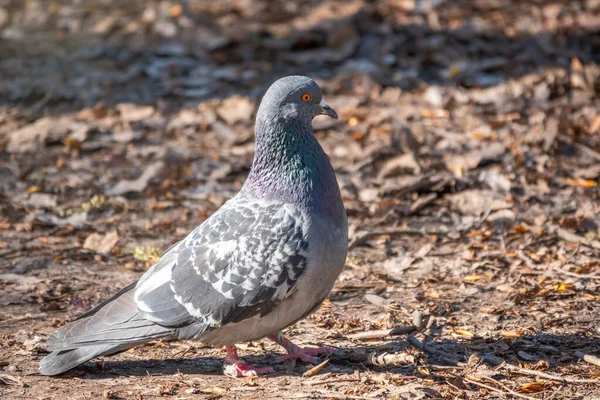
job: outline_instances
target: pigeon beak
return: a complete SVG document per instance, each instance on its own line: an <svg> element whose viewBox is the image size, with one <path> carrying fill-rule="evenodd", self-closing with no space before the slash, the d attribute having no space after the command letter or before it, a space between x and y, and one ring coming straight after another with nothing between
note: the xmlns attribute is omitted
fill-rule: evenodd
<svg viewBox="0 0 600 400"><path fill-rule="evenodd" d="M322 99L318 105L317 106L317 111L316 115L326 115L332 118L337 119L338 119L338 116L335 110L326 102Z"/></svg>

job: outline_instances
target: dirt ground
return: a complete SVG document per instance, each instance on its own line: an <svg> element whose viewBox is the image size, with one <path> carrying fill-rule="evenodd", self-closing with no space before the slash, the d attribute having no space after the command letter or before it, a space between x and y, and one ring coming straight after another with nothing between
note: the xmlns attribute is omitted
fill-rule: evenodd
<svg viewBox="0 0 600 400"><path fill-rule="evenodd" d="M277 398L352 399L600 399L600 97L600 1L435 0L257 1L1 0L0 13L0 399L273 399ZM153 342L113 357L94 360L58 378L42 377L37 371L49 333L140 276L165 249L183 237L240 189L253 159L253 117L261 95L272 81L289 73L314 76L341 120L315 119L315 131L334 164L350 220L350 249L346 267L330 296L316 313L286 331L297 344L340 348L318 372L303 363L272 364L280 349L265 341L242 344L239 351L252 363L275 366L275 374L254 379L234 379L222 375L223 349L206 347L197 342Z"/></svg>

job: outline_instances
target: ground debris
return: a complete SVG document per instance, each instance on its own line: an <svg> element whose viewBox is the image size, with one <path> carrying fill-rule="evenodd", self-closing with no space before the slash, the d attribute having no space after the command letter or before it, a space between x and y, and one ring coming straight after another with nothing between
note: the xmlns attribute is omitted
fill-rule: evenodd
<svg viewBox="0 0 600 400"><path fill-rule="evenodd" d="M597 397L599 377L600 231L599 195L600 121L598 34L600 7L598 1L507 2L487 0L394 1L390 0L223 2L157 0L152 2L63 0L50 4L34 1L0 1L0 328L0 397L5 398L279 398L402 399L469 398L584 399ZM319 116L312 124L336 172L351 225L348 260L328 300L313 314L285 332L304 347L328 345L337 349L317 376L301 377L311 366L290 363L271 376L235 381L222 375L223 351L196 343L156 342L115 356L96 359L59 380L39 376L37 364L52 330L86 311L136 279L162 255L239 190L249 172L253 155L254 114L265 89L278 77L302 73L318 80L324 99L336 109L340 120ZM241 348L249 362L259 365L281 349L265 341L256 341Z"/></svg>

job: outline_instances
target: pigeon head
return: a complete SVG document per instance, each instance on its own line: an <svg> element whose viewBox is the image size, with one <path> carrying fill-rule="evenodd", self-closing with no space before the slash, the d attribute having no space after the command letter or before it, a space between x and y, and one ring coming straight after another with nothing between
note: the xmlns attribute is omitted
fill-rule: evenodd
<svg viewBox="0 0 600 400"><path fill-rule="evenodd" d="M259 108L257 118L259 120L274 120L279 119L285 121L293 121L309 125L313 118L318 115L326 115L336 119L338 118L337 113L323 100L320 88L312 79L304 76L289 76L280 79L273 83L264 96Z"/></svg>
<svg viewBox="0 0 600 400"><path fill-rule="evenodd" d="M337 113L323 100L320 88L312 79L302 76L288 76L273 83L263 97L256 117L255 136L255 152L253 164L244 189L263 199L275 199L297 204L301 203L311 208L322 211L343 209L335 176L327 156L321 147L313 131L311 124L313 118L318 115L326 115L337 119Z"/></svg>

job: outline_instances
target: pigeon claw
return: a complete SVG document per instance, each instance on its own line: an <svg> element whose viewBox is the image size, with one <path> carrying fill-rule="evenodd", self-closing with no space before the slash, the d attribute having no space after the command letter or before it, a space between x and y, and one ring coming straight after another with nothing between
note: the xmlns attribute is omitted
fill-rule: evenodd
<svg viewBox="0 0 600 400"><path fill-rule="evenodd" d="M321 361L317 356L325 354L329 354L333 353L337 351L337 349L326 346L321 347L313 348L306 348L296 347L294 351L290 352L286 355L278 356L275 361L280 362L291 359L298 359L305 362L312 364L317 364L321 362Z"/></svg>
<svg viewBox="0 0 600 400"><path fill-rule="evenodd" d="M226 348L227 354L225 358L223 368L225 376L226 375L234 377L242 377L255 376L273 373L276 371L272 368L268 367L264 368L258 368L250 365L242 361L237 352L235 345L227 345Z"/></svg>
<svg viewBox="0 0 600 400"><path fill-rule="evenodd" d="M313 364L317 364L320 363L320 359L318 358L302 352L293 352L295 353L290 353L276 357L275 360L276 363L280 363L291 359L298 359L307 363Z"/></svg>
<svg viewBox="0 0 600 400"><path fill-rule="evenodd" d="M224 364L224 374L233 377L245 377L263 375L273 373L275 372L273 368L269 367L262 368L258 368L241 361L239 361L232 364Z"/></svg>

